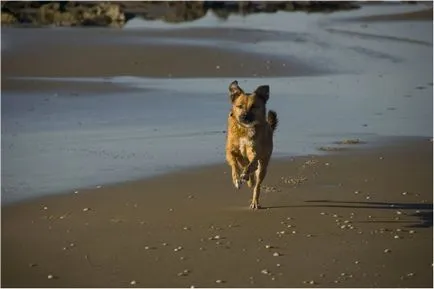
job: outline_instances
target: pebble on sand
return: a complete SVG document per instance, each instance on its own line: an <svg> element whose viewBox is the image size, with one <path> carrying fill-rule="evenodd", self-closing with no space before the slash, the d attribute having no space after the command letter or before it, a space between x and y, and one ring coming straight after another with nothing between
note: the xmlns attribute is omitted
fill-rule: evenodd
<svg viewBox="0 0 434 289"><path fill-rule="evenodd" d="M273 255L274 257L278 257L282 255L281 254L277 252L274 252Z"/></svg>
<svg viewBox="0 0 434 289"><path fill-rule="evenodd" d="M130 283L130 285L135 285L138 283L134 280L133 279Z"/></svg>
<svg viewBox="0 0 434 289"><path fill-rule="evenodd" d="M386 249L385 248L384 253L390 253L391 251L391 249Z"/></svg>
<svg viewBox="0 0 434 289"><path fill-rule="evenodd" d="M50 274L46 277L49 279L55 279L55 276L51 274Z"/></svg>
<svg viewBox="0 0 434 289"><path fill-rule="evenodd" d="M221 284L225 282L225 281L219 279L215 281L217 284Z"/></svg>
<svg viewBox="0 0 434 289"><path fill-rule="evenodd" d="M262 269L264 270L261 270L261 274L267 275L271 273L266 269Z"/></svg>
<svg viewBox="0 0 434 289"><path fill-rule="evenodd" d="M92 210L89 208L83 208L83 212L86 212Z"/></svg>

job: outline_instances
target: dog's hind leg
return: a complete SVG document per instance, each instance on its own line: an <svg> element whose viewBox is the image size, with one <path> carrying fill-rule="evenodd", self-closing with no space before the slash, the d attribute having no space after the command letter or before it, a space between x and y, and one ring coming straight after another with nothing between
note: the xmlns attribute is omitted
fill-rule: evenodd
<svg viewBox="0 0 434 289"><path fill-rule="evenodd" d="M260 209L259 201L260 193L260 188L263 181L266 175L267 171L268 160L266 161L262 160L258 160L258 164L257 168L255 172L255 177L256 181L254 185L252 201L250 207L252 209Z"/></svg>

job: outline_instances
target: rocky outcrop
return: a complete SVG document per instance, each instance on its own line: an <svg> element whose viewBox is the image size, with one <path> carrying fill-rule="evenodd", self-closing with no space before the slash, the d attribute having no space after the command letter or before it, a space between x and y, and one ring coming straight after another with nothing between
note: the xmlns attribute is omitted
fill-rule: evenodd
<svg viewBox="0 0 434 289"><path fill-rule="evenodd" d="M210 9L220 18L225 19L231 14L273 13L279 11L330 12L358 8L358 4L353 2L307 1L246 1L242 2L234 1L170 1L166 2L148 1L113 1L109 2L87 1L2 1L2 24L7 25L26 24L30 25L81 26L107 26L122 27L129 19L139 16L149 20L161 20L174 23L201 19Z"/></svg>

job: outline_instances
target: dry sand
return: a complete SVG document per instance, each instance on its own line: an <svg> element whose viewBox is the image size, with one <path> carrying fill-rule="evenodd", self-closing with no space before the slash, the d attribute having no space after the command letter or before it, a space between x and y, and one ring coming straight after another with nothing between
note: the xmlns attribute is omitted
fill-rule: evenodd
<svg viewBox="0 0 434 289"><path fill-rule="evenodd" d="M351 150L324 156L309 156L272 162L261 199L264 209L255 212L247 209L251 193L245 188L237 192L231 185L228 168L222 165L190 170L150 179L37 199L2 208L2 286L49 287L183 287L187 286L206 287L433 287L432 252L432 141L416 139L369 150Z"/></svg>

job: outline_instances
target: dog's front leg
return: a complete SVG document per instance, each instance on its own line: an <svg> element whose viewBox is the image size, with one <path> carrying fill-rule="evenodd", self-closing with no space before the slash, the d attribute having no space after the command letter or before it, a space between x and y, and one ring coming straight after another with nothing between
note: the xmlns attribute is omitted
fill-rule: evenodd
<svg viewBox="0 0 434 289"><path fill-rule="evenodd" d="M228 153L227 151L226 158L228 163L231 167L232 173L232 177L233 185L234 185L236 189L240 189L242 181L241 182L240 176L241 170L238 159L239 159L239 155L238 153L233 151L229 151Z"/></svg>

